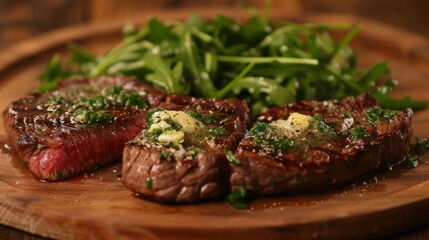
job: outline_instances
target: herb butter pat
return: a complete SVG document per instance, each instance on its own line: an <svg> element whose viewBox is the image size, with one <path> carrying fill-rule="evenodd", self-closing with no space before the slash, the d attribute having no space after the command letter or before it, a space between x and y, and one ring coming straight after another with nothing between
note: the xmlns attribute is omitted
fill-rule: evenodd
<svg viewBox="0 0 429 240"><path fill-rule="evenodd" d="M313 121L313 117L311 116L298 113L292 113L287 120L280 119L272 122L271 121L270 125L281 129L285 129L288 136L296 136L307 129L312 121Z"/></svg>
<svg viewBox="0 0 429 240"><path fill-rule="evenodd" d="M184 141L185 137L185 133L191 133L195 132L197 128L202 125L197 120L186 113L181 111L167 110L161 110L163 111L158 111L152 114L151 119L153 123L149 126L148 133L151 134L156 134L156 140L161 143L173 143L178 144Z"/></svg>
<svg viewBox="0 0 429 240"><path fill-rule="evenodd" d="M175 143L177 144L183 141L185 136L184 133L185 132L174 130L169 130L162 133L158 136L158 142L163 143Z"/></svg>
<svg viewBox="0 0 429 240"><path fill-rule="evenodd" d="M152 115L152 119L154 123L158 123L162 120L169 119L175 123L181 126L180 130L186 133L194 133L197 128L199 124L199 121L182 111L166 110L156 112Z"/></svg>

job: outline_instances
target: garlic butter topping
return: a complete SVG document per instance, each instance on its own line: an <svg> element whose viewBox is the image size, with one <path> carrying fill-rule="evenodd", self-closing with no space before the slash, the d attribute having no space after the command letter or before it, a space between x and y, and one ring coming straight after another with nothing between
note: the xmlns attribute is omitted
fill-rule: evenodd
<svg viewBox="0 0 429 240"><path fill-rule="evenodd" d="M296 136L300 134L308 128L310 124L313 120L313 117L311 116L298 113L292 113L287 120L280 119L272 122L269 124L272 126L285 130L285 134L289 136L290 137Z"/></svg>
<svg viewBox="0 0 429 240"><path fill-rule="evenodd" d="M186 113L182 111L166 110L162 110L153 113L151 117L152 123L147 131L149 133L153 133L158 132L157 141L161 143L173 143L177 144L183 142L185 138L185 133L194 133L198 127L203 125L197 120Z"/></svg>

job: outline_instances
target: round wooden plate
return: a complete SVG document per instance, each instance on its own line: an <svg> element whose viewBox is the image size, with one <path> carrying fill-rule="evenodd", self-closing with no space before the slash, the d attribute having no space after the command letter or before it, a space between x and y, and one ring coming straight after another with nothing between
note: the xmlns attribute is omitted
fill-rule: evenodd
<svg viewBox="0 0 429 240"><path fill-rule="evenodd" d="M318 237L356 239L388 235L409 229L429 222L424 213L429 212L429 155L424 155L418 168L408 170L400 169L371 176L344 188L329 192L270 199L261 199L253 201L249 210L236 210L223 201L191 205L164 205L137 198L128 190L123 187L119 178L120 164L60 182L47 183L38 181L5 145L5 132L0 129L0 223L43 236L62 239L134 239L138 238L185 239L195 238L214 239L238 239L244 236L248 239L279 239L294 238L298 239ZM295 20L321 22L361 22L364 26L364 30L353 43L359 53L361 65L367 66L381 60L387 60L400 84L394 96L412 95L413 99L428 100L429 50L426 40L415 35L362 19L350 16L326 15L307 16L289 17ZM66 43L70 41L76 42L100 53L115 45L120 40L120 31L123 21L110 24L80 26L58 31L44 36L32 39L8 49L0 55L0 109L4 109L10 101L18 98L39 85L36 76L42 72L45 62L56 52L66 52ZM415 113L413 127L416 136L429 137L429 110ZM202 11L202 15L207 16L220 12L227 15L238 17L244 16L242 12L213 9L209 11ZM162 19L183 19L188 11L156 14ZM274 18L288 18L275 11Z"/></svg>

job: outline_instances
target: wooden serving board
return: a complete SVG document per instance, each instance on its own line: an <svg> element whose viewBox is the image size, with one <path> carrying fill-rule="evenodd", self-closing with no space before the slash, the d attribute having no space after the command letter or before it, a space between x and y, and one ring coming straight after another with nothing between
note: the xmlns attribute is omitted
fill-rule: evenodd
<svg viewBox="0 0 429 240"><path fill-rule="evenodd" d="M216 239L248 239L331 238L357 239L388 235L429 223L429 219L425 213L429 212L429 155L424 155L418 168L408 170L400 169L371 176L344 188L329 192L272 199L261 199L253 201L249 210L236 210L223 201L192 205L164 205L137 198L128 190L123 187L119 178L120 165L115 165L65 181L48 183L38 181L5 145L5 132L0 128L0 223L38 235L62 239L134 239L138 238L169 239L188 239L193 238ZM381 60L388 60L400 84L394 96L412 95L414 99L429 100L429 46L423 38L376 23L350 16L326 15L288 16L294 20L324 22L361 22L365 28L354 43L364 67ZM8 49L0 54L0 109L4 109L10 101L18 98L38 86L37 75L41 73L45 63L55 52L65 52L65 43L72 41L82 44L97 52L103 52L119 42L122 21L110 24L80 26L62 30L37 38L32 39ZM429 138L429 109L415 114L413 121L415 135ZM201 12L206 17L219 12L230 16L243 17L243 12L213 10ZM189 13L184 11L171 13L159 13L160 19L183 18ZM283 17L280 13L274 13L276 18Z"/></svg>

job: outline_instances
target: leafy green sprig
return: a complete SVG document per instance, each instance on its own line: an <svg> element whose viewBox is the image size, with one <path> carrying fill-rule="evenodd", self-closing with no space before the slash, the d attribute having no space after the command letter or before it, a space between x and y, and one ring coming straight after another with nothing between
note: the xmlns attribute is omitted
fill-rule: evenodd
<svg viewBox="0 0 429 240"><path fill-rule="evenodd" d="M390 95L396 83L392 78L386 62L377 63L369 69L357 68L357 56L348 45L363 27L359 25L335 24L300 24L292 22L268 22L269 12L268 7L263 17L256 15L250 17L248 21L241 22L219 15L207 22L197 15L192 15L185 22L175 21L163 23L153 17L146 25L138 28L130 24L124 27L122 42L103 55L97 56L85 49L74 44L69 45L71 55L65 64L61 64L61 57L57 55L48 63L44 72L40 77L41 83L40 92L55 89L57 83L64 80L79 77L94 77L104 75L122 75L133 76L162 88L169 93L190 94L197 97L213 97L220 98L237 97L247 100L254 114L267 107L282 105L299 100L309 99L320 100L338 99L370 91L383 107L398 109L408 108L419 109L427 107L428 102L414 101L407 97L403 99L392 99ZM330 31L345 31L343 39L338 41L331 37Z"/></svg>

